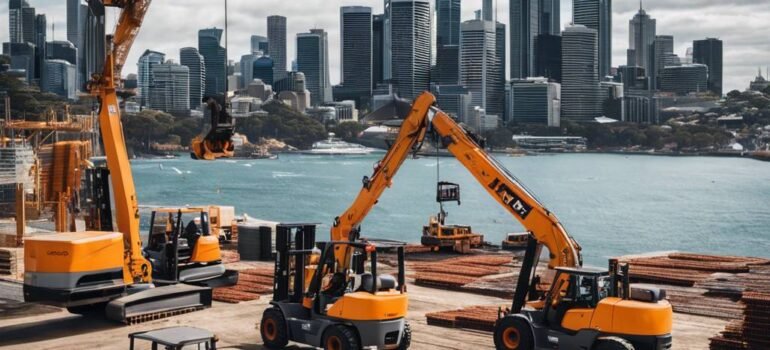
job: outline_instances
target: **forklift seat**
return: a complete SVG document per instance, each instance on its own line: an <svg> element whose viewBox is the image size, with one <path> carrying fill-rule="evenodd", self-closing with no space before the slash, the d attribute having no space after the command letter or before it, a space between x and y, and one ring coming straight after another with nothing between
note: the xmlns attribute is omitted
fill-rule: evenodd
<svg viewBox="0 0 770 350"><path fill-rule="evenodd" d="M638 284L634 284L630 286L630 299L633 300L645 302L656 303L661 300L665 300L667 296L665 290L660 288L655 287L648 285Z"/></svg>
<svg viewBox="0 0 770 350"><path fill-rule="evenodd" d="M354 280L354 285L353 292L362 291L372 291L373 281L373 275L370 273L361 273L353 276ZM387 274L382 274L377 276L377 280L376 291L385 291L397 288L397 283L396 279L392 276Z"/></svg>

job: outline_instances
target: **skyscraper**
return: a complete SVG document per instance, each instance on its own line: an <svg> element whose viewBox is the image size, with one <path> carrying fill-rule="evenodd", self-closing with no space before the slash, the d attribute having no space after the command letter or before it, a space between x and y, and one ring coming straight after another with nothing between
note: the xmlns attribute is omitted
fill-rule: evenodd
<svg viewBox="0 0 770 350"><path fill-rule="evenodd" d="M65 60L74 65L78 64L77 63L77 50L75 46L71 42L67 41L48 41L46 47L47 55L49 59L60 60Z"/></svg>
<svg viewBox="0 0 770 350"><path fill-rule="evenodd" d="M488 106L487 113L497 113L504 122L509 121L505 117L505 89L504 87L506 80L506 28L505 24L499 22L495 22L495 52L497 64L496 73L495 87L492 92L491 96L492 100L487 103Z"/></svg>
<svg viewBox="0 0 770 350"><path fill-rule="evenodd" d="M536 68L535 75L541 77L545 77L557 82L561 82L562 70L561 71L562 59L562 37L559 35L545 34L541 34L537 36L536 43L535 58L536 56Z"/></svg>
<svg viewBox="0 0 770 350"><path fill-rule="evenodd" d="M703 64L688 64L679 66L670 66L663 69L660 86L662 91L675 93L679 95L685 95L691 93L700 93L708 90L708 86L709 68Z"/></svg>
<svg viewBox="0 0 770 350"><path fill-rule="evenodd" d="M540 0L511 0L509 9L510 37L511 46L510 49L510 62L511 68L510 75L512 79L526 78L534 73L534 49L535 39L539 32L540 28L540 21L541 13L539 9L539 4Z"/></svg>
<svg viewBox="0 0 770 350"><path fill-rule="evenodd" d="M213 96L226 93L227 89L227 83L226 64L225 60L226 54L225 50L221 45L222 29L215 28L199 29L198 44L198 49L204 60L206 74L204 96Z"/></svg>
<svg viewBox="0 0 770 350"><path fill-rule="evenodd" d="M592 121L602 113L600 96L599 81L596 72L598 68L597 31L582 25L573 25L567 27L562 34L562 120Z"/></svg>
<svg viewBox="0 0 770 350"><path fill-rule="evenodd" d="M103 65L106 57L105 26L105 14L104 7L97 5L92 6L82 5L80 13L84 27L82 33L82 47L78 47L78 51L80 58L78 63L82 80L80 81L81 87L84 87L94 73L102 73L103 69Z"/></svg>
<svg viewBox="0 0 770 350"><path fill-rule="evenodd" d="M239 80L239 84L238 88L240 89L248 87L248 85L253 79L253 63L262 56L256 53L251 53L246 55L242 55L240 61L240 71L241 75Z"/></svg>
<svg viewBox="0 0 770 350"><path fill-rule="evenodd" d="M314 29L307 33L303 33L297 34L297 57L296 61L298 70L305 74L305 81L307 90L311 92L311 105L316 106L332 100L330 95L331 89L329 74L327 33L321 29Z"/></svg>
<svg viewBox="0 0 770 350"><path fill-rule="evenodd" d="M384 48L385 40L384 34L385 24L385 15L383 14L373 15L372 28L372 76L373 83L372 86L374 89L377 85L385 80L384 73L384 58L385 46Z"/></svg>
<svg viewBox="0 0 770 350"><path fill-rule="evenodd" d="M260 56L253 64L252 72L253 76L252 82L255 78L261 80L264 84L269 85L273 85L274 71L274 62L272 58L268 56Z"/></svg>
<svg viewBox="0 0 770 350"><path fill-rule="evenodd" d="M430 78L432 81L440 84L456 84L459 80L459 47L461 7L461 0L436 0L436 11L437 27L436 44L437 51L436 60L436 76Z"/></svg>
<svg viewBox="0 0 770 350"><path fill-rule="evenodd" d="M282 78L286 75L287 67L287 21L286 17L274 15L267 17L267 30L269 43L268 45L271 57L274 61L274 80L278 80Z"/></svg>
<svg viewBox="0 0 770 350"><path fill-rule="evenodd" d="M66 6L67 24L67 40L72 43L75 47L79 47L82 39L81 38L83 28L82 28L80 19L81 15L80 13L82 0L67 0Z"/></svg>
<svg viewBox="0 0 770 350"><path fill-rule="evenodd" d="M495 97L502 99L500 92L503 88L502 84L498 85L499 81L499 63L497 58L496 37L496 27L494 22L481 20L464 21L461 26L460 83L472 93L472 106L478 106L486 110L488 114L495 114L500 115L503 111L499 107Z"/></svg>
<svg viewBox="0 0 770 350"><path fill-rule="evenodd" d="M150 88L150 108L171 113L189 113L190 108L189 89L189 68L184 66L169 62L157 65L152 67L153 84Z"/></svg>
<svg viewBox="0 0 770 350"><path fill-rule="evenodd" d="M653 77L657 75L652 69L654 65L653 63L654 55L653 46L656 36L656 20L651 18L641 7L638 12L629 22L629 42L628 61L627 65L632 66L636 66L644 68L649 77Z"/></svg>
<svg viewBox="0 0 770 350"><path fill-rule="evenodd" d="M709 71L708 78L708 89L720 97L723 92L723 41L713 38L708 38L703 40L697 40L693 42L693 62L706 65Z"/></svg>
<svg viewBox="0 0 770 350"><path fill-rule="evenodd" d="M268 38L263 36L257 35L251 35L250 41L251 53L256 53L254 52L261 51L265 55L269 55L269 43Z"/></svg>
<svg viewBox="0 0 770 350"><path fill-rule="evenodd" d="M558 35L561 33L560 10L560 0L540 0L539 6L541 14L540 21L540 34Z"/></svg>
<svg viewBox="0 0 770 350"><path fill-rule="evenodd" d="M42 91L54 93L70 100L77 100L78 75L76 66L67 61L59 59L49 59L44 61L46 74L44 78L40 83Z"/></svg>
<svg viewBox="0 0 770 350"><path fill-rule="evenodd" d="M602 78L610 74L612 63L612 0L573 0L573 23L577 25L582 25L586 27L597 31L598 39L598 63L597 67L598 77Z"/></svg>
<svg viewBox="0 0 770 350"><path fill-rule="evenodd" d="M35 39L36 51L35 53L36 79L40 80L45 78L45 72L46 66L45 61L47 57L47 42L46 38L47 28L47 24L46 15L40 14L35 16Z"/></svg>
<svg viewBox="0 0 770 350"><path fill-rule="evenodd" d="M141 106L148 106L150 102L149 98L151 93L150 88L153 84L153 67L157 65L162 64L165 60L165 54L156 51L146 50L139 59L137 65L138 79L138 86Z"/></svg>
<svg viewBox="0 0 770 350"><path fill-rule="evenodd" d="M391 66L392 80L397 87L399 96L408 99L415 99L422 91L429 90L431 65L431 17L429 0L390 0Z"/></svg>
<svg viewBox="0 0 770 350"><path fill-rule="evenodd" d="M180 50L180 64L184 66L188 67L189 79L189 92L190 108L194 109L202 104L202 99L204 95L206 76L206 69L204 59L197 49L193 47L186 47L181 49Z"/></svg>
<svg viewBox="0 0 770 350"><path fill-rule="evenodd" d="M674 62L674 58L678 61L678 57L673 53L674 47L674 40L672 35L657 35L652 46L651 53L653 56L650 67L650 73L651 71L650 80L651 88L655 89L659 88L660 77L663 69L667 66L672 65L678 65L679 62Z"/></svg>
<svg viewBox="0 0 770 350"><path fill-rule="evenodd" d="M346 6L340 8L341 58L341 83L349 94L358 97L359 105L363 99L368 100L371 95L373 85L372 80L372 11L371 7L359 6Z"/></svg>
<svg viewBox="0 0 770 350"><path fill-rule="evenodd" d="M9 43L19 43L24 42L24 12L30 10L23 10L31 7L26 0L9 0Z"/></svg>
<svg viewBox="0 0 770 350"><path fill-rule="evenodd" d="M518 124L539 124L554 127L560 126L561 112L561 86L557 83L550 82L546 79L540 78L531 78L522 80L512 80L510 84L511 115L511 122Z"/></svg>

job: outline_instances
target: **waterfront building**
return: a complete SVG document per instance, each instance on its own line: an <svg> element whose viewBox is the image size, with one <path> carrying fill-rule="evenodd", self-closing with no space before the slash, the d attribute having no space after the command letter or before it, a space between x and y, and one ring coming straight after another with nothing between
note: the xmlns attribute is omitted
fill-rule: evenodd
<svg viewBox="0 0 770 350"><path fill-rule="evenodd" d="M373 72L372 68L373 58L373 52L372 11L371 7L361 6L345 6L340 8L340 30L341 36L340 40L341 58L341 82L348 94L352 95L359 104L363 104L371 97L373 86Z"/></svg>
<svg viewBox="0 0 770 350"><path fill-rule="evenodd" d="M321 29L313 29L308 33L301 33L297 34L297 70L305 73L305 84L311 95L311 105L316 106L332 100L331 87L329 76L328 49L328 44L327 33Z"/></svg>
<svg viewBox="0 0 770 350"><path fill-rule="evenodd" d="M139 99L140 106L145 107L149 106L150 102L149 98L151 93L150 87L154 85L153 78L154 66L162 64L165 60L165 54L156 51L146 50L138 60L137 68L138 76L137 78L140 101Z"/></svg>
<svg viewBox="0 0 770 350"><path fill-rule="evenodd" d="M470 128L474 131L479 133L483 133L491 131L497 129L499 126L499 116L497 115L487 114L484 109L478 106L474 106L472 110L471 109L471 114L467 123Z"/></svg>
<svg viewBox="0 0 770 350"><path fill-rule="evenodd" d="M459 56L461 13L461 0L436 0L436 18L437 24L436 47L437 51L436 58L435 76L431 77L432 82L439 84L456 84L459 80Z"/></svg>
<svg viewBox="0 0 770 350"><path fill-rule="evenodd" d="M686 95L692 93L699 93L708 91L708 80L709 70L707 66L703 64L692 64L688 65L674 66L664 67L661 82L661 91L674 93L678 95Z"/></svg>
<svg viewBox="0 0 770 350"><path fill-rule="evenodd" d="M518 124L535 124L546 125L550 127L559 127L561 119L561 86L559 83L549 82L547 78L539 77L520 80L512 80L510 83L509 94L511 123Z"/></svg>
<svg viewBox="0 0 770 350"><path fill-rule="evenodd" d="M384 74L385 66L384 68L385 38L385 15L383 14L373 15L372 26L372 88L376 88L377 84L382 83L385 79Z"/></svg>
<svg viewBox="0 0 770 350"><path fill-rule="evenodd" d="M411 100L415 98L422 92L429 89L431 66L431 26L430 0L387 0L390 4L389 14L390 28L390 75L397 88L398 95L406 99Z"/></svg>
<svg viewBox="0 0 770 350"><path fill-rule="evenodd" d="M708 82L708 89L717 96L722 96L723 90L723 41L713 38L708 38L703 40L695 40L693 43L693 63L706 65L709 71Z"/></svg>
<svg viewBox="0 0 770 350"><path fill-rule="evenodd" d="M651 79L650 89L655 89L654 79L657 75L653 62L654 60L654 45L656 38L656 20L652 18L640 7L639 11L629 22L629 49L627 53L627 66L636 66L644 68L647 74Z"/></svg>
<svg viewBox="0 0 770 350"><path fill-rule="evenodd" d="M195 109L202 104L202 100L204 95L206 84L206 68L203 56L199 52L196 48L188 47L180 49L180 64L189 68L189 97L191 109Z"/></svg>
<svg viewBox="0 0 770 350"><path fill-rule="evenodd" d="M573 23L576 25L582 25L597 32L598 59L597 72L599 79L609 75L612 65L612 0L573 0Z"/></svg>
<svg viewBox="0 0 770 350"><path fill-rule="evenodd" d="M260 52L264 55L269 55L269 42L267 37L258 35L252 35L250 39L250 43L251 53L255 53Z"/></svg>
<svg viewBox="0 0 770 350"><path fill-rule="evenodd" d="M610 81L602 81L600 85L602 92L602 111L604 117L613 119L617 121L622 121L626 119L625 112L625 108L624 87L622 83Z"/></svg>
<svg viewBox="0 0 770 350"><path fill-rule="evenodd" d="M597 31L582 25L573 25L566 28L562 35L562 111L561 116L562 120L591 121L602 114L601 107L601 95L598 78L596 73L598 62L597 37Z"/></svg>
<svg viewBox="0 0 770 350"><path fill-rule="evenodd" d="M189 67L169 62L152 66L153 85L150 88L150 108L170 113L176 113L189 114L190 110L189 75Z"/></svg>
<svg viewBox="0 0 770 350"><path fill-rule="evenodd" d="M486 114L503 114L502 106L504 102L502 94L503 85L499 85L499 66L496 47L496 27L493 21L478 20L464 21L461 27L460 84L468 88L472 95L472 102L474 106L479 106L484 109Z"/></svg>
<svg viewBox="0 0 770 350"><path fill-rule="evenodd" d="M660 109L660 101L653 92L643 89L645 90L630 90L624 95L626 116L625 122L645 124L660 124L660 119L659 115Z"/></svg>
<svg viewBox="0 0 770 350"><path fill-rule="evenodd" d="M326 107L333 107L335 112L334 120L338 123L347 122L358 122L358 111L356 107L355 101L349 100L344 100L346 101L328 102L323 105Z"/></svg>
<svg viewBox="0 0 770 350"><path fill-rule="evenodd" d="M60 60L64 60L76 66L77 70L77 55L78 57L77 49L73 43L68 41L51 41L46 43L47 49L47 56L49 59Z"/></svg>
<svg viewBox="0 0 770 350"><path fill-rule="evenodd" d="M624 66L626 65L618 67L617 75L618 75L616 80L622 83L626 92L631 89L638 90L648 90L648 79L645 72L644 68L635 66Z"/></svg>
<svg viewBox="0 0 770 350"><path fill-rule="evenodd" d="M77 67L73 64L65 60L57 59L46 59L44 68L46 73L44 78L41 82L41 90L47 92L53 93L70 100L76 100L78 88L78 76Z"/></svg>
<svg viewBox="0 0 770 350"><path fill-rule="evenodd" d="M225 48L221 44L223 30L218 28L199 29L198 40L198 52L203 56L206 75L205 82L204 96L217 96L224 95L228 89L227 85L226 56Z"/></svg>
<svg viewBox="0 0 770 350"><path fill-rule="evenodd" d="M562 50L562 37L559 35L541 34L536 37L535 54L536 59L535 68L535 75L548 78L553 81L557 82L561 82Z"/></svg>
<svg viewBox="0 0 770 350"><path fill-rule="evenodd" d="M469 119L470 114L473 107L472 92L464 86L460 85L432 85L431 91L436 97L437 103L443 111L458 121L466 123Z"/></svg>
<svg viewBox="0 0 770 350"><path fill-rule="evenodd" d="M242 55L239 63L240 75L238 83L238 89L245 88L248 84L254 78L253 71L253 66L255 61L261 56L259 52L243 55Z"/></svg>
<svg viewBox="0 0 770 350"><path fill-rule="evenodd" d="M273 90L271 85L266 83L262 80L256 77L248 86L246 90L246 95L257 98L264 102L269 101L273 96ZM256 69L255 72L256 75Z"/></svg>
<svg viewBox="0 0 770 350"><path fill-rule="evenodd" d="M561 0L540 0L539 7L541 13L540 20L540 27L539 34L554 35L560 35L561 31L561 27L560 14L561 10L560 6Z"/></svg>
<svg viewBox="0 0 770 350"><path fill-rule="evenodd" d="M273 85L274 81L273 80L275 76L274 71L274 62L272 58L268 56L261 56L254 61L252 71L252 78L247 85L248 87L254 79L258 79L265 84L269 85Z"/></svg>
<svg viewBox="0 0 770 350"><path fill-rule="evenodd" d="M766 90L770 85L770 81L769 81L762 75L761 68L758 69L758 74L754 81L750 82L749 90L753 91L757 91L760 92Z"/></svg>
<svg viewBox="0 0 770 350"><path fill-rule="evenodd" d="M510 36L510 75L512 79L517 79L526 78L533 75L535 62L534 55L536 36L539 34L541 13L540 8L540 0L510 0L509 10Z"/></svg>
<svg viewBox="0 0 770 350"><path fill-rule="evenodd" d="M281 78L286 74L287 70L287 21L286 17L275 15L267 17L268 48L269 54L274 62L274 80L277 80Z"/></svg>

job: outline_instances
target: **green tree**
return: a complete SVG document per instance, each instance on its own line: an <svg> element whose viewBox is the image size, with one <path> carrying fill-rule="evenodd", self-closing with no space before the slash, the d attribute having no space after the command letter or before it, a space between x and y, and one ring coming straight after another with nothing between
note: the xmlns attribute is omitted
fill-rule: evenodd
<svg viewBox="0 0 770 350"><path fill-rule="evenodd" d="M357 122L342 122L330 128L329 131L335 133L336 136L341 138L346 141L351 142L355 142L359 134L367 128L363 125Z"/></svg>
<svg viewBox="0 0 770 350"><path fill-rule="evenodd" d="M127 141L136 147L141 147L149 151L151 144L155 142L164 142L173 125L174 120L173 116L163 112L151 110L145 110L135 114L130 114L125 116L123 126Z"/></svg>
<svg viewBox="0 0 770 350"><path fill-rule="evenodd" d="M727 97L731 99L737 99L741 97L742 95L740 91L738 90L733 90L729 92L728 91Z"/></svg>
<svg viewBox="0 0 770 350"><path fill-rule="evenodd" d="M692 146L693 146L699 149L703 149L714 146L714 138L711 134L704 132L700 132L692 135Z"/></svg>

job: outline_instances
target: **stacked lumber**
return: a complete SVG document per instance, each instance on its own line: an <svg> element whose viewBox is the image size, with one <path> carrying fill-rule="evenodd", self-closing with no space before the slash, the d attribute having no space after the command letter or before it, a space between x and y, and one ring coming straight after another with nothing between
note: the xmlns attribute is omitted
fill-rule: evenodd
<svg viewBox="0 0 770 350"><path fill-rule="evenodd" d="M741 300L745 307L743 319L734 321L727 325L724 331L717 336L710 338L710 349L715 350L742 349L749 350L770 349L770 333L766 332L770 329L770 293L763 293L750 291L746 291Z"/></svg>
<svg viewBox="0 0 770 350"><path fill-rule="evenodd" d="M494 331L494 325L498 316L499 306L472 306L462 309L445 311L430 313L426 314L427 324L430 325L451 328L460 328L471 329L490 332Z"/></svg>
<svg viewBox="0 0 770 350"><path fill-rule="evenodd" d="M238 283L234 286L223 288L215 288L213 296L214 300L229 303L236 303L260 299L261 295L272 293L273 289L273 268L253 268L239 271Z"/></svg>
<svg viewBox="0 0 770 350"><path fill-rule="evenodd" d="M222 263L228 264L238 262L240 261L240 257L239 253L235 250L222 250L221 253L222 259L221 257Z"/></svg>
<svg viewBox="0 0 770 350"><path fill-rule="evenodd" d="M511 272L510 266L504 267L512 262L511 257L506 255L491 254L489 255L472 255L446 259L439 261L414 263L410 265L414 271L415 284L435 288L463 291L479 294L500 296L500 293L482 288L467 286L479 281L484 277L496 275L507 272Z"/></svg>
<svg viewBox="0 0 770 350"><path fill-rule="evenodd" d="M750 273L755 266L765 266L770 264L770 260L760 258L724 256L684 253L673 253L665 256L638 258L629 259L624 261L629 263L630 269L629 273L632 281L637 282L655 283L691 287L706 282L714 273L727 274L733 274Z"/></svg>
<svg viewBox="0 0 770 350"><path fill-rule="evenodd" d="M17 250L0 249L0 275L15 275L17 271L17 267L16 262L17 259L16 254Z"/></svg>

